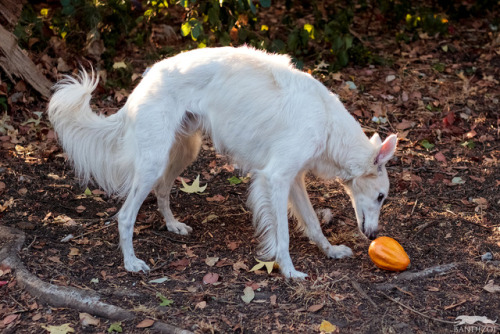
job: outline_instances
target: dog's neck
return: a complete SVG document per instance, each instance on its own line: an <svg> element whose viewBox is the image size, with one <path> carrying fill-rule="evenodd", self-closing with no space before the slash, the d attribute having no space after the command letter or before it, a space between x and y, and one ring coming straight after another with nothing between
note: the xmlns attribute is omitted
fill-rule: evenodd
<svg viewBox="0 0 500 334"><path fill-rule="evenodd" d="M336 109L330 112L331 117L329 126L332 130L328 137L320 159L311 166L311 171L317 175L324 178L332 179L336 178L344 181L348 181L360 176L372 172L374 167L373 162L377 153L375 148L363 131L360 125L342 105L334 104Z"/></svg>

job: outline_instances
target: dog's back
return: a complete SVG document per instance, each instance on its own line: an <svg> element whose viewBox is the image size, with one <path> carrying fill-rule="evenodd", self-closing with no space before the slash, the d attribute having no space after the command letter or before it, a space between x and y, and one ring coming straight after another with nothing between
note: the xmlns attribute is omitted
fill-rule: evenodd
<svg viewBox="0 0 500 334"><path fill-rule="evenodd" d="M168 118L177 113L188 113L195 116L187 119L192 122L198 122L199 127L210 135L217 149L228 154L242 167L250 170L263 168L274 157L288 155L297 163L311 158L325 148L327 132L326 127L332 121L331 109L339 108L338 112L347 113L340 102L322 85L309 75L294 68L289 57L281 55L271 55L249 48L228 48L201 49L184 53L157 63L130 96L125 108L138 119L151 119L151 108L141 107L145 103L154 107L155 112L162 113ZM143 114L136 114L139 108ZM195 129L197 125L186 128ZM176 131L181 131L180 124Z"/></svg>

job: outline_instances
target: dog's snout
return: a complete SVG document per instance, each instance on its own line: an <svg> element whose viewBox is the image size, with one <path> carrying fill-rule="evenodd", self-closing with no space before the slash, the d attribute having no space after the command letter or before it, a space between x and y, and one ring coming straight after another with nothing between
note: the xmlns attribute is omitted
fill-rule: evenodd
<svg viewBox="0 0 500 334"><path fill-rule="evenodd" d="M373 231L369 232L365 234L369 240L373 240L377 237L378 233L378 231Z"/></svg>

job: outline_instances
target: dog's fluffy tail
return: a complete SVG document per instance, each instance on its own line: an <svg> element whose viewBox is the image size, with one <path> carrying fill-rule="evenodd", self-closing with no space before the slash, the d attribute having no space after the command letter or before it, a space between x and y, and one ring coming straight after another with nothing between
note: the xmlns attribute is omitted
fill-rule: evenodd
<svg viewBox="0 0 500 334"><path fill-rule="evenodd" d="M55 85L55 92L51 98L48 108L48 115L51 122L65 151L73 163L77 175L84 185L93 179L97 184L109 194L125 195L130 188L134 172L134 158L133 145L126 145L127 124L124 109L109 117L104 117L93 112L90 106L91 95L97 86L98 80L93 71L90 76L83 70L78 78L66 77Z"/></svg>

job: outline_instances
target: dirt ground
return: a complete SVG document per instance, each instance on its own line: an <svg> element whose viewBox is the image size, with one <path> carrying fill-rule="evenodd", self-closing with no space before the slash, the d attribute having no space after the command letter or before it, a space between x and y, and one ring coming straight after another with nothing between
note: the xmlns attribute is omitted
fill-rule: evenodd
<svg viewBox="0 0 500 334"><path fill-rule="evenodd" d="M122 204L118 199L108 197L94 186L80 186L55 140L45 115L38 119L35 112L45 110L47 102L29 98L29 89L21 93L10 112L3 115L4 125L12 125L10 132L0 138L0 224L23 230L27 238L20 255L28 269L46 282L96 291L105 301L136 312L137 318L119 324L124 333L149 333L140 323L146 319L158 320L198 333L319 333L323 320L333 324L339 333L405 333L500 332L498 325L476 322L472 325L457 325L457 316L480 316L495 321L499 318L500 252L500 145L500 36L491 32L486 21L464 21L452 36L436 38L425 36L410 44L387 41L378 48L389 64L364 67L351 66L336 74L323 73L310 67L316 77L339 95L349 111L357 117L369 136L376 130L384 137L397 132L400 139L396 156L388 165L392 189L380 216L381 235L391 236L401 243L412 260L409 272L421 272L426 268L451 264L453 269L415 279L399 279L403 274L379 270L367 256L369 242L358 231L350 201L338 183L309 177L307 184L312 203L322 218L323 232L333 244L343 243L354 250L354 258L330 260L291 226L291 255L297 269L309 274L305 281L287 281L276 271L249 271L257 263L251 216L246 207L248 180L234 186L227 180L234 176L242 177L226 158L215 154L207 138L198 160L181 175L190 182L198 175L207 187L203 194L189 194L179 191L179 181L172 193L172 208L179 220L193 227L192 235L181 236L165 231L153 194L144 202L136 224L134 244L138 257L147 261L153 270L147 274L128 273L124 270L118 240L116 223L112 218ZM78 333L107 333L119 325L103 318L84 327L77 310L51 307L21 289L7 267L0 270L0 329L5 333L43 333L43 326L68 324ZM96 108L117 108L109 92L101 92L94 102ZM242 300L245 287L252 287L255 296L248 304ZM481 260L486 253L491 253L492 261ZM74 236L68 243L61 241L70 234Z"/></svg>

